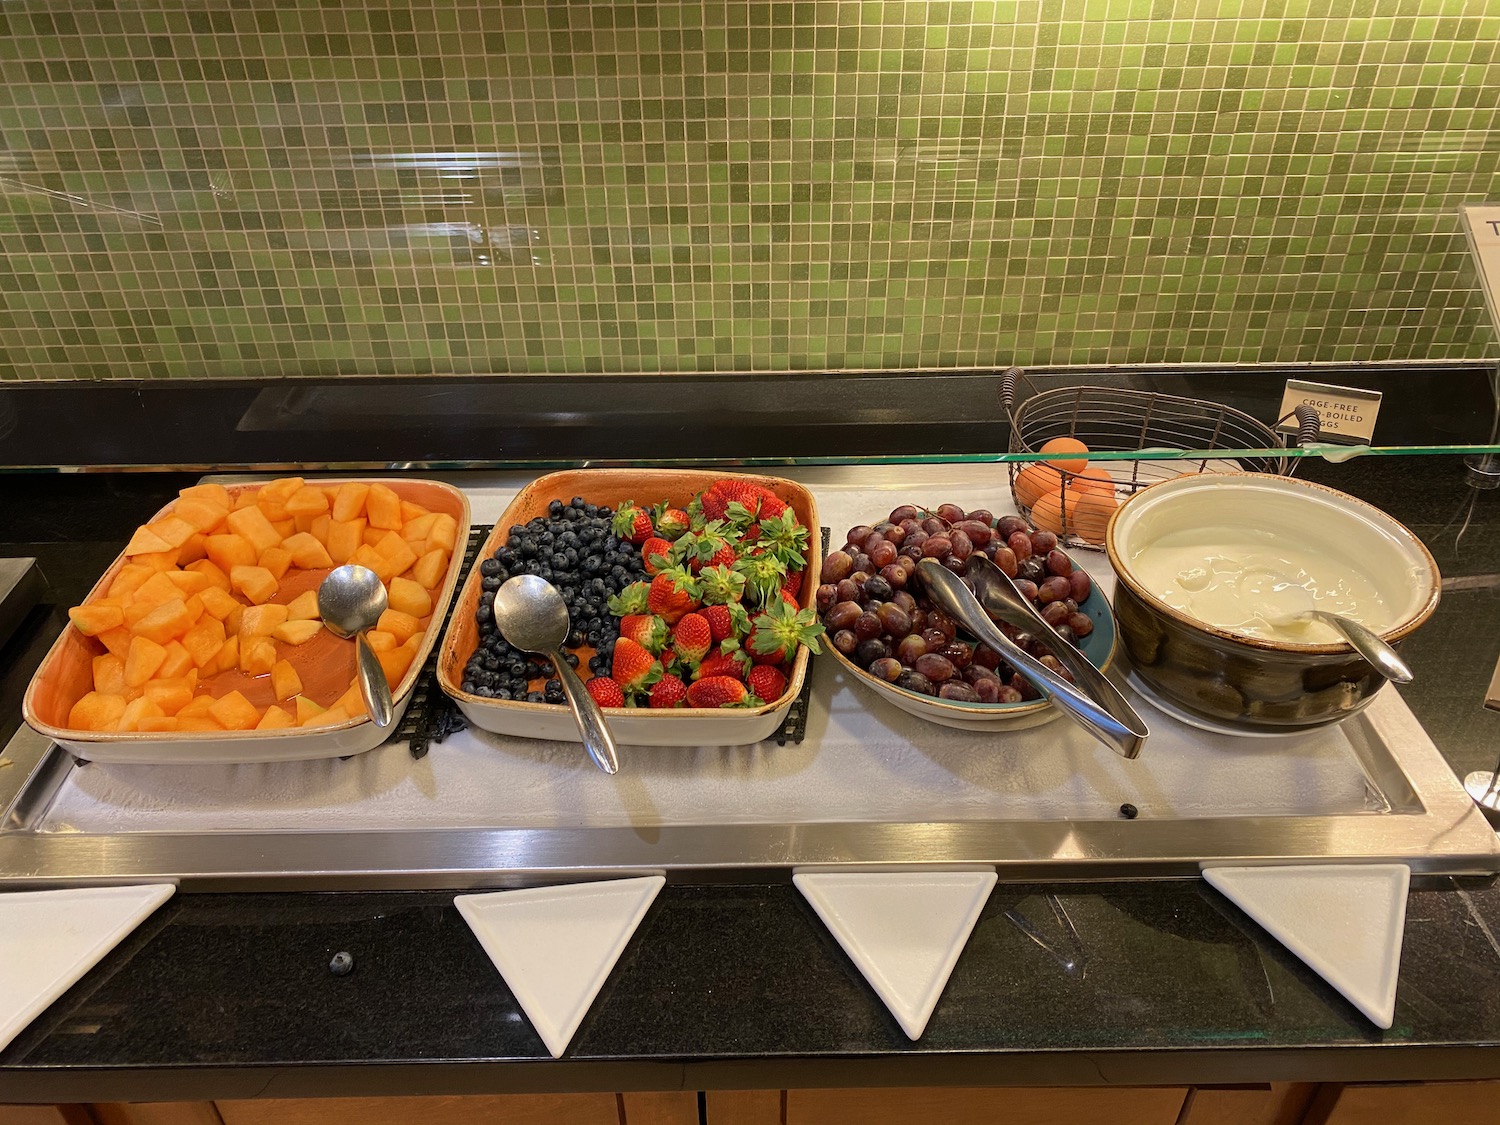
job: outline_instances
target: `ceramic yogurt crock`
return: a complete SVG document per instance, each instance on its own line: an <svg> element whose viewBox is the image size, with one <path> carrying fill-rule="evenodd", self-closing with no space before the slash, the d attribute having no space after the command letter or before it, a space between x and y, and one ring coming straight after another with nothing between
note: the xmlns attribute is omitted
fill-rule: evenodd
<svg viewBox="0 0 1500 1125"><path fill-rule="evenodd" d="M1431 616L1439 599L1440 575L1429 551L1405 526L1366 502L1324 486L1270 474L1232 473L1181 476L1137 492L1118 508L1106 530L1106 551L1117 576L1113 602L1121 643L1140 681L1167 701L1218 724L1251 731L1306 729L1338 722L1366 706L1386 682L1348 643L1303 643L1246 634L1208 623L1166 603L1143 582L1138 567L1156 543L1177 530L1217 525L1250 526L1317 556L1322 564L1358 573L1375 585L1392 619L1376 631L1395 647Z"/></svg>

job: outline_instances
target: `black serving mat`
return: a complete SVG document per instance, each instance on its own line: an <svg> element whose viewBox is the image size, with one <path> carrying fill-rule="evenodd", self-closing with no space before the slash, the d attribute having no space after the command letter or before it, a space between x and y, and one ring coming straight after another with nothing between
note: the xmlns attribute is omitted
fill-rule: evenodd
<svg viewBox="0 0 1500 1125"><path fill-rule="evenodd" d="M392 739L407 742L414 760L424 757L433 743L441 743L448 735L467 727L467 721L452 699L443 692L437 683L436 670L441 648L440 642L433 649L419 675L406 711ZM780 746L802 743L805 735L810 702L812 680L810 665L800 692L790 707L780 727L766 741L773 741ZM493 524L477 524L470 527L461 574L465 579L476 562L479 551L493 529ZM445 636L459 600L455 595L441 626L438 637ZM830 540L829 528L821 528L822 550L826 557Z"/></svg>

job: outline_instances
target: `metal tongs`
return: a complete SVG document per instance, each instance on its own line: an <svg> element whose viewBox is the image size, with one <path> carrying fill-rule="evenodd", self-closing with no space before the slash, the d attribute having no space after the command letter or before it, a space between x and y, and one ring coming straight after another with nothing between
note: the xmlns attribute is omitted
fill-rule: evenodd
<svg viewBox="0 0 1500 1125"><path fill-rule="evenodd" d="M917 570L934 602L982 642L997 650L1030 680L1040 694L1121 756L1131 760L1139 755L1150 729L1113 685L1078 652L1060 638L1016 590L1014 602L1003 595L1004 586L994 581L986 566L1008 582L1008 577L985 558L980 566L972 555L969 567L977 588L986 588L987 596L983 603L960 577L933 559L920 560ZM1063 679L1013 642L992 622L987 609L1008 623L1033 632L1087 689Z"/></svg>

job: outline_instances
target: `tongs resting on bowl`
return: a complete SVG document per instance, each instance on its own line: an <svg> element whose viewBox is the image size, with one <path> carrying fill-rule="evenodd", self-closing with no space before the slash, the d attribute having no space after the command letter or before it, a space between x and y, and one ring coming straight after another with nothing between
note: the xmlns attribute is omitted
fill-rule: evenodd
<svg viewBox="0 0 1500 1125"><path fill-rule="evenodd" d="M918 573L934 602L981 641L1001 653L1007 661L1023 672L1042 696L1120 755L1130 760L1138 756L1150 730L1113 685L1079 655L1080 659L1106 687L1102 701L1056 674L1008 638L990 618L979 600L959 576L934 560L925 559L918 563ZM1022 627L1046 637L1057 635L1038 615L1035 621L1026 620ZM1064 663L1076 677L1080 676L1070 660ZM1086 678L1090 690L1096 690L1093 675Z"/></svg>

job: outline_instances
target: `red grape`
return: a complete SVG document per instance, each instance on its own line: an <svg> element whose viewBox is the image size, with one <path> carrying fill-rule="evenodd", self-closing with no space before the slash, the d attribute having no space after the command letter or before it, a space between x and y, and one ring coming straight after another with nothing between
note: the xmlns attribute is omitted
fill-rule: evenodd
<svg viewBox="0 0 1500 1125"><path fill-rule="evenodd" d="M1016 555L1008 546L998 546L993 556L993 561L1008 577L1016 578L1018 567Z"/></svg>
<svg viewBox="0 0 1500 1125"><path fill-rule="evenodd" d="M861 548L869 535L873 533L873 528L868 525L858 525L850 529L846 538L846 544Z"/></svg>
<svg viewBox="0 0 1500 1125"><path fill-rule="evenodd" d="M847 656L852 656L856 650L859 642L857 637L851 629L840 629L833 634L832 643L839 652Z"/></svg>
<svg viewBox="0 0 1500 1125"><path fill-rule="evenodd" d="M981 702L980 698L975 689L966 684L959 682L948 682L943 684L939 690L939 697L958 702Z"/></svg>
<svg viewBox="0 0 1500 1125"><path fill-rule="evenodd" d="M1055 533L1045 530L1039 530L1029 533L1034 554L1045 555L1057 547L1058 540Z"/></svg>
<svg viewBox="0 0 1500 1125"><path fill-rule="evenodd" d="M989 510L980 509L967 512L966 520L981 523L988 527L994 523L994 518L992 514Z"/></svg>
<svg viewBox="0 0 1500 1125"><path fill-rule="evenodd" d="M1033 552L1029 535L1024 532L1015 532L1007 539L1007 545L1014 554L1017 561L1022 562L1030 558Z"/></svg>
<svg viewBox="0 0 1500 1125"><path fill-rule="evenodd" d="M853 560L852 556L841 550L830 553L823 562L822 573L824 580L835 583L849 576L853 570Z"/></svg>
<svg viewBox="0 0 1500 1125"><path fill-rule="evenodd" d="M945 534L949 527L945 521L935 516L929 516L921 521L921 529L930 535Z"/></svg>
<svg viewBox="0 0 1500 1125"><path fill-rule="evenodd" d="M918 658L914 663L914 670L936 684L952 679L956 670L951 662L943 656L930 652Z"/></svg>
<svg viewBox="0 0 1500 1125"><path fill-rule="evenodd" d="M879 575L890 585L893 590L900 590L907 584L907 573L906 568L893 564L882 567Z"/></svg>
<svg viewBox="0 0 1500 1125"><path fill-rule="evenodd" d="M835 631L851 628L864 611L856 601L846 600L837 603L824 615L824 625L828 630Z"/></svg>
<svg viewBox="0 0 1500 1125"><path fill-rule="evenodd" d="M1038 588L1037 600L1043 605L1060 600L1067 597L1070 591L1070 585L1067 579L1056 576L1045 579Z"/></svg>
<svg viewBox="0 0 1500 1125"><path fill-rule="evenodd" d="M817 588L815 602L817 610L821 613L826 613L835 604L837 588L834 583L824 583Z"/></svg>
<svg viewBox="0 0 1500 1125"><path fill-rule="evenodd" d="M853 628L856 635L861 641L868 640L878 637L884 630L879 617L873 612L867 610L855 621Z"/></svg>
<svg viewBox="0 0 1500 1125"><path fill-rule="evenodd" d="M963 533L976 548L982 548L990 542L994 536L993 531L987 524L972 520L965 520L955 525L952 531L956 533Z"/></svg>
<svg viewBox="0 0 1500 1125"><path fill-rule="evenodd" d="M1094 626L1092 618L1085 614L1079 613L1073 613L1066 620L1066 624L1080 638L1086 637L1092 633Z"/></svg>
<svg viewBox="0 0 1500 1125"><path fill-rule="evenodd" d="M900 506L892 511L889 518L891 522L899 524L905 520L919 517L919 508L909 504Z"/></svg>
<svg viewBox="0 0 1500 1125"><path fill-rule="evenodd" d="M946 503L939 506L936 511L936 516L951 525L966 519L964 509L952 503Z"/></svg>
<svg viewBox="0 0 1500 1125"><path fill-rule="evenodd" d="M925 557L942 559L947 557L952 551L952 544L950 539L943 535L933 535L926 540L923 545L923 553Z"/></svg>
<svg viewBox="0 0 1500 1125"><path fill-rule="evenodd" d="M870 665L868 671L879 678L888 682L895 682L904 669L900 661L890 657L876 658Z"/></svg>
<svg viewBox="0 0 1500 1125"><path fill-rule="evenodd" d="M1072 572L1070 576L1071 596L1074 601L1080 604L1088 600L1092 587L1091 577L1082 568Z"/></svg>
<svg viewBox="0 0 1500 1125"><path fill-rule="evenodd" d="M952 556L961 561L965 560L972 554L974 549L972 541L964 531L955 530L949 534L950 549Z"/></svg>
<svg viewBox="0 0 1500 1125"><path fill-rule="evenodd" d="M896 656L903 665L911 666L920 657L927 653L928 647L921 636L913 634L902 638L897 645Z"/></svg>
<svg viewBox="0 0 1500 1125"><path fill-rule="evenodd" d="M1018 516L1008 515L1000 518L997 524L997 531L1000 537L1009 540L1010 536L1019 532L1024 533L1028 531L1028 526L1025 520Z"/></svg>
<svg viewBox="0 0 1500 1125"><path fill-rule="evenodd" d="M1071 573L1073 568L1071 559L1062 551L1054 548L1045 553L1045 565L1050 575L1068 577Z"/></svg>

